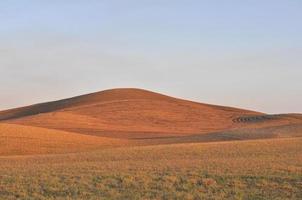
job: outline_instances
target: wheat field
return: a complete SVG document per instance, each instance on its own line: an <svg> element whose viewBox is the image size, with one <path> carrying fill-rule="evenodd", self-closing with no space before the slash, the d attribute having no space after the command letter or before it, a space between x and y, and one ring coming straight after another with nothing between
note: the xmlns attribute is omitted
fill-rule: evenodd
<svg viewBox="0 0 302 200"><path fill-rule="evenodd" d="M302 116L298 114L289 114L271 115L242 109L198 103L175 98L139 89L114 89L67 99L3 111L0 111L0 199L6 200L13 199L84 199L131 199L168 199L187 200L220 199L302 199Z"/></svg>
<svg viewBox="0 0 302 200"><path fill-rule="evenodd" d="M0 171L0 199L7 199L302 199L302 139L296 138L294 139L273 139L257 141L249 141L202 143L142 146L138 147L123 147L78 153L26 156L2 156L0 160L1 164Z"/></svg>

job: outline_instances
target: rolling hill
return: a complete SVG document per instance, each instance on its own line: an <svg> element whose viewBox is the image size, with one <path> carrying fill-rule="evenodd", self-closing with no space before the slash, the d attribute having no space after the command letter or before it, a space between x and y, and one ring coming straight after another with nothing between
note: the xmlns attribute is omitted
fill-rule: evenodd
<svg viewBox="0 0 302 200"><path fill-rule="evenodd" d="M62 131L20 125L0 123L0 156L5 155L24 155L47 154L69 153L76 152L90 151L93 150L119 146L124 145L128 142L122 140L83 135L79 134Z"/></svg>
<svg viewBox="0 0 302 200"><path fill-rule="evenodd" d="M34 105L0 112L0 120L9 123L56 129L100 136L134 138L139 137L177 135L197 134L223 130L238 126L231 120L246 115L252 116L261 114L261 113L239 109L198 103L182 100L151 92L139 89L113 89L58 101Z"/></svg>
<svg viewBox="0 0 302 200"><path fill-rule="evenodd" d="M105 199L301 199L302 114L286 114L270 115L258 112L235 108L199 103L175 98L140 89L114 89L66 99L7 110L0 112L0 199L97 199L101 197Z"/></svg>
<svg viewBox="0 0 302 200"><path fill-rule="evenodd" d="M13 137L9 140L15 141L17 137L23 136L27 138L23 140L30 141L28 138L38 139L49 138L53 135L55 142L55 138L64 146L63 138L69 138L67 143L79 144L80 135L84 145L89 141L94 141L91 137L96 139L94 145L98 146L104 141L104 137L108 139L121 139L131 141L130 143L141 144L146 145L150 144L217 141L257 139L283 137L298 137L302 136L302 115L296 114L270 115L258 112L229 107L199 103L175 98L141 89L126 88L124 89L112 89L71 98L2 111L0 113L0 130L2 137ZM37 150L37 152L47 152L42 150ZM86 148L79 147L78 149L82 150ZM70 134L70 138L64 136Z"/></svg>

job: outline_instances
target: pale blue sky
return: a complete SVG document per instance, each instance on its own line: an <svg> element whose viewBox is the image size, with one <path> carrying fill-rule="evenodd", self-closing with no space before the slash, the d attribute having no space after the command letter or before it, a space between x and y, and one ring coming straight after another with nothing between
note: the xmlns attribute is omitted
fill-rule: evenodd
<svg viewBox="0 0 302 200"><path fill-rule="evenodd" d="M0 109L15 107L118 87L139 87L175 96L203 102L240 107L271 113L292 112L302 112L302 0L214 0L106 0L2 0L0 4Z"/></svg>

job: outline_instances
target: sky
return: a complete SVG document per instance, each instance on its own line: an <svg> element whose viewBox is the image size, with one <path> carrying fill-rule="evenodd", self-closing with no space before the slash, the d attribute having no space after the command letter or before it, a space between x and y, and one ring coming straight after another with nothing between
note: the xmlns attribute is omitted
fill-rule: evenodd
<svg viewBox="0 0 302 200"><path fill-rule="evenodd" d="M0 5L0 110L70 97L78 95L112 88L131 87L147 89L173 96L207 103L238 107L269 113L302 113L302 0L143 0L1 0Z"/></svg>

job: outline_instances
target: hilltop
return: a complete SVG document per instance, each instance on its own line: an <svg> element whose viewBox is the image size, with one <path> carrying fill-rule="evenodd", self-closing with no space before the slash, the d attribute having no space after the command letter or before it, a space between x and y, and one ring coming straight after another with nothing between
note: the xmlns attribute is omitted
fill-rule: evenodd
<svg viewBox="0 0 302 200"><path fill-rule="evenodd" d="M133 138L140 137L150 137L157 136L197 134L218 131L232 128L237 125L232 120L242 116L251 116L263 114L257 112L234 108L198 103L175 98L152 92L140 89L112 89L62 100L13 109L0 112L0 120L10 123L41 127L75 132L100 136Z"/></svg>
<svg viewBox="0 0 302 200"><path fill-rule="evenodd" d="M302 117L298 114L269 115L254 111L230 107L199 103L172 97L145 90L132 88L124 88L120 89L112 89L56 101L32 105L24 107L7 110L0 112L0 124L10 124L8 135L1 125L1 130L8 137L15 137L21 132L30 128L34 134L33 137L43 139L42 133L48 131L57 132L54 136L62 136L67 133L79 135L96 136L103 138L129 140L132 145L133 143L143 145L169 143L200 142L234 140L259 139L281 137L294 137L301 136L302 124ZM14 124L17 128L11 128Z"/></svg>

